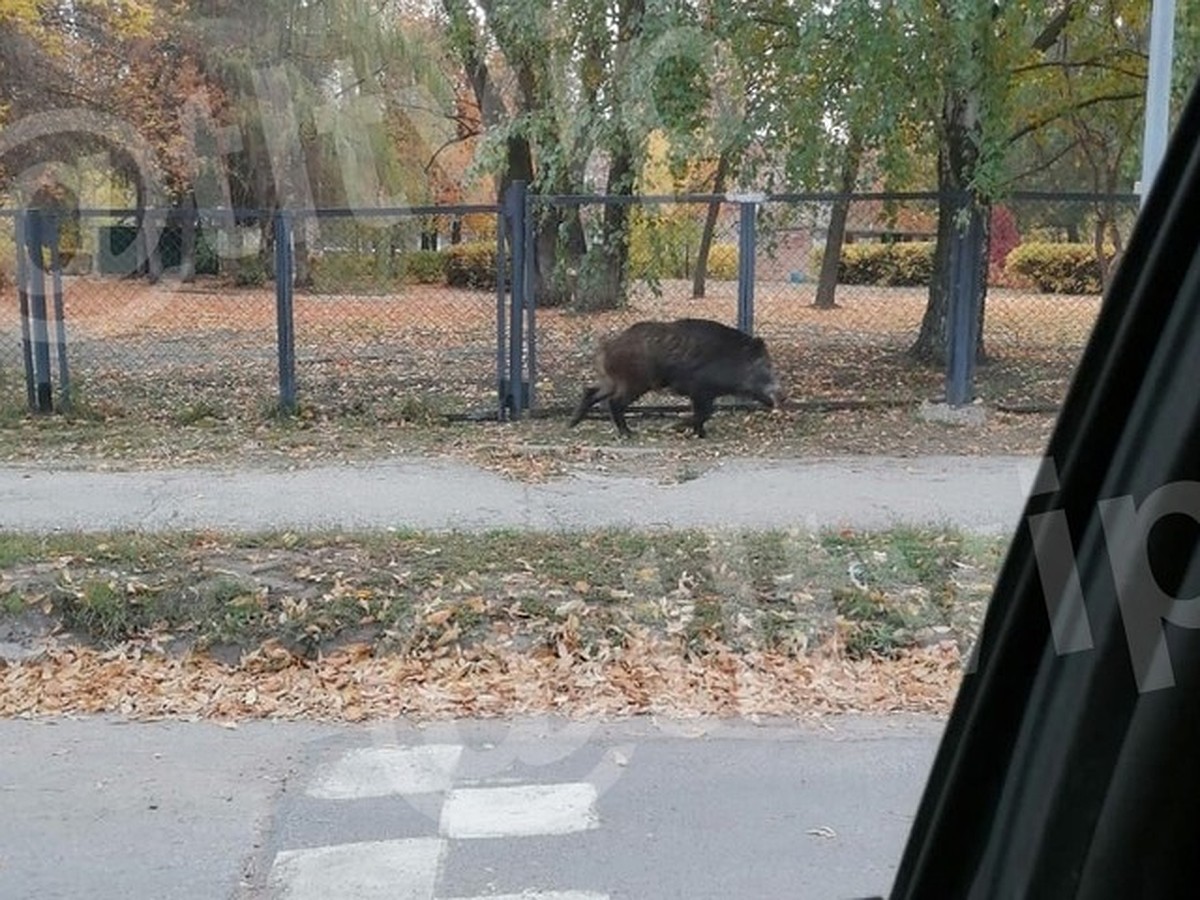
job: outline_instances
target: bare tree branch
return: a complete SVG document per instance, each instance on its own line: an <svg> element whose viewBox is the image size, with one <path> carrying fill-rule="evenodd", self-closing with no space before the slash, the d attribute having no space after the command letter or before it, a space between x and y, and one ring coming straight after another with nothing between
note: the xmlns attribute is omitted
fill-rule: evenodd
<svg viewBox="0 0 1200 900"><path fill-rule="evenodd" d="M1062 8L1052 17L1043 30L1034 40L1032 46L1038 52L1045 53L1058 41L1063 31L1069 23L1075 7L1075 0L1064 0Z"/></svg>
<svg viewBox="0 0 1200 900"><path fill-rule="evenodd" d="M1067 108L1056 111L1052 114L1035 119L1029 122L1010 135L1007 141L1010 145L1025 136L1059 119L1069 116L1078 111L1097 104L1113 102L1124 102L1140 99L1142 95L1136 92L1127 92L1114 94L1098 95L1078 102Z"/></svg>

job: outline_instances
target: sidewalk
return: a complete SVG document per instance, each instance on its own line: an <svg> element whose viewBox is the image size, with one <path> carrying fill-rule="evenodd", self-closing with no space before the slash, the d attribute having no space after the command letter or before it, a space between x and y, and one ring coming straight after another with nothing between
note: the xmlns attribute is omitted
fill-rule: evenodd
<svg viewBox="0 0 1200 900"><path fill-rule="evenodd" d="M211 529L237 532L280 529L383 528L478 530L509 527L542 530L577 529L614 526L728 528L835 527L880 528L898 524L955 526L982 533L1007 533L1016 526L1039 459L1026 457L845 458L818 460L731 460L693 480L672 484L622 476L583 474L540 484L523 484L470 466L443 460L415 460L293 470L156 470L143 473L59 471L29 467L0 467L0 529L32 531L174 530Z"/></svg>

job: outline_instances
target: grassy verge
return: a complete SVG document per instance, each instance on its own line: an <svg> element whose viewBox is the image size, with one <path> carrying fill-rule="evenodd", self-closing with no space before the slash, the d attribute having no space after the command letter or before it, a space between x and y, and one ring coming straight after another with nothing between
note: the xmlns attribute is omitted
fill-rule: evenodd
<svg viewBox="0 0 1200 900"><path fill-rule="evenodd" d="M350 718L428 708L454 713L562 708L566 696L625 711L668 705L710 710L736 696L744 705L750 685L767 678L754 708L789 709L818 701L848 677L866 694L843 702L856 707L879 700L879 678L892 706L925 708L932 689L942 703L957 677L956 665L978 627L1003 550L1003 541L944 531L898 529L877 533L776 531L735 533L602 531L557 535L498 532L483 534L264 535L233 539L201 534L26 537L0 534L0 636L39 646L52 634L51 647L28 661L0 667L0 713L106 709L133 711L226 710L217 699L231 682L239 685L238 715L333 714ZM896 674L917 666L915 687ZM813 684L817 659L830 670ZM790 685L790 701L781 694L780 677Z"/></svg>

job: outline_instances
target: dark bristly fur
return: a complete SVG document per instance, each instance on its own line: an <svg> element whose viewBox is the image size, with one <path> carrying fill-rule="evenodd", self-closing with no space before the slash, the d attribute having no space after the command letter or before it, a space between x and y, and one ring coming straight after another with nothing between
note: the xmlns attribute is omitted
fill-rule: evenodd
<svg viewBox="0 0 1200 900"><path fill-rule="evenodd" d="M779 404L782 394L764 341L717 322L704 319L685 318L669 322L644 321L635 324L603 343L596 362L601 375L599 382L586 387L568 427L576 426L594 404L607 401L612 420L622 437L632 435L625 418L626 409L648 391L667 389L692 401L692 415L680 425L692 428L697 436L705 437L704 425L713 413L716 399L722 396L737 396L753 399L771 408Z"/></svg>

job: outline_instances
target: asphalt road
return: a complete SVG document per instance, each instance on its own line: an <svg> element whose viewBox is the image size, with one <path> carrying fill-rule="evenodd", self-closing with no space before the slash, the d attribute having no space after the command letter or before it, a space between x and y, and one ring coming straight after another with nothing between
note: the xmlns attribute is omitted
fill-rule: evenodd
<svg viewBox="0 0 1200 900"><path fill-rule="evenodd" d="M635 721L584 725L545 720L451 724L421 729L395 723L363 727L255 723L232 729L201 723L122 724L113 720L39 722L0 721L0 897L48 900L267 900L348 900L519 897L547 900L666 900L670 898L834 900L887 893L940 731L937 719L844 717L797 725Z"/></svg>
<svg viewBox="0 0 1200 900"><path fill-rule="evenodd" d="M853 526L863 528L899 524L951 524L979 532L1006 533L1015 528L1039 460L1021 457L952 457L896 458L855 457L842 459L777 461L732 460L691 480L666 485L650 479L608 475L581 475L540 484L522 484L484 470L448 461L405 461L292 470L177 470L137 472L58 471L31 467L0 467L0 529L27 530L194 529L209 528L240 531L323 528L487 529L491 528L576 529L601 526L743 528Z"/></svg>

